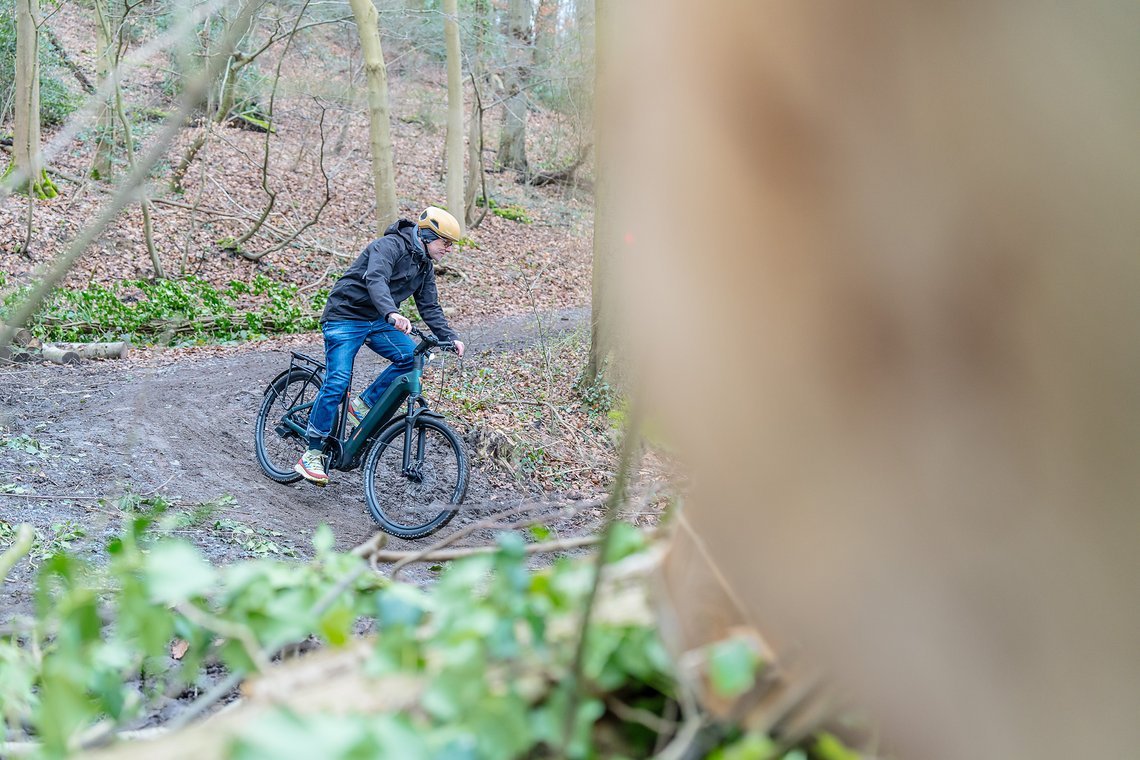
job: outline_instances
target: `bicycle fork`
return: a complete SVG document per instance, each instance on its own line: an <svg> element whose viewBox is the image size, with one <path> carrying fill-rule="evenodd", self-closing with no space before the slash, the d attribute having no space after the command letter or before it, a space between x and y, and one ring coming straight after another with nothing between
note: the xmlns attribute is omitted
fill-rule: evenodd
<svg viewBox="0 0 1140 760"><path fill-rule="evenodd" d="M405 417L405 432L403 446L402 474L414 482L418 484L423 482L423 472L424 454L426 444L422 428L416 442L416 454L414 460L412 456L412 443L414 423L418 415L414 415L415 397L409 397L407 404L407 413Z"/></svg>

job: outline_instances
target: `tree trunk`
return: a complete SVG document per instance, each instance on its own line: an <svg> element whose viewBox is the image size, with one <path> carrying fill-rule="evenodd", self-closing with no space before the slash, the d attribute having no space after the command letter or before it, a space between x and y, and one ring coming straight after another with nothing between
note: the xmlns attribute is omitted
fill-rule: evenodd
<svg viewBox="0 0 1140 760"><path fill-rule="evenodd" d="M528 101L526 86L529 78L532 60L531 41L531 0L510 0L509 14L507 18L506 31L511 48L509 65L504 80L506 99L501 134L498 161L501 167L514 169L526 176L528 172L528 163L526 153L526 132Z"/></svg>
<svg viewBox="0 0 1140 760"><path fill-rule="evenodd" d="M210 97L206 109L208 116L203 126L184 153L177 167L172 172L170 186L174 192L180 193L184 192L183 179L198 153L205 145L213 124L221 124L226 121L234 105L236 97L236 82L239 71L257 56L245 57L236 47L226 55L226 61L220 77L219 93ZM233 27L239 43L248 35L254 23L256 14L266 0L247 0L242 6L243 11L239 14L240 26ZM219 55L216 51L210 56L213 58Z"/></svg>
<svg viewBox="0 0 1140 760"><path fill-rule="evenodd" d="M13 189L25 192L30 196L42 198L54 197L57 193L43 166L40 151L40 109L38 45L39 0L15 0L16 22L15 105L13 159L7 173L14 177Z"/></svg>
<svg viewBox="0 0 1140 760"><path fill-rule="evenodd" d="M546 68L554 62L558 28L557 21L561 4L559 0L539 0L534 23L534 69L540 72L547 72Z"/></svg>
<svg viewBox="0 0 1140 760"><path fill-rule="evenodd" d="M95 61L97 81L100 91L104 91L108 80L117 65L117 35L113 32L118 26L119 15L115 11L115 3L111 0L95 0L96 57ZM110 180L112 176L112 158L114 143L114 117L112 101L113 95L106 95L101 103L96 126L96 143L91 172L92 179L101 180Z"/></svg>
<svg viewBox="0 0 1140 760"><path fill-rule="evenodd" d="M213 120L219 124L223 123L228 119L236 101L237 93L236 85L240 70L252 59L244 57L236 46L229 56L222 78L218 101L218 109ZM239 43L248 36L256 19L256 12L244 17L246 20L238 30L239 34ZM265 0L247 0L259 11Z"/></svg>
<svg viewBox="0 0 1140 760"><path fill-rule="evenodd" d="M463 115L464 111L462 73L457 0L443 0L444 23L447 54L448 109L446 142L447 164L446 192L448 208L454 210L463 231L466 215L458 213L464 203Z"/></svg>
<svg viewBox="0 0 1140 760"><path fill-rule="evenodd" d="M376 198L376 217L378 234L382 234L385 228L398 218L398 209L394 178L387 79L378 26L378 14L371 0L350 0L350 5L355 16L363 54L368 85L371 145L374 183Z"/></svg>
<svg viewBox="0 0 1140 760"><path fill-rule="evenodd" d="M604 109L607 66L610 56L609 44L612 30L608 29L604 17L607 0L594 0L595 42L595 91L597 99L594 132L596 150L595 173L595 203L591 307L591 339L588 363L582 381L585 386L593 385L604 376L607 360L612 347L612 311L609 304L610 294L607 289L611 280L607 267L613 256L613 241L617 233L616 219L611 218L610 184L606 176L606 153L609 142L598 127L603 121L600 112Z"/></svg>
<svg viewBox="0 0 1140 760"><path fill-rule="evenodd" d="M474 99L468 137L468 175L465 200L465 222L469 229L475 225L477 194L484 177L483 166L483 107L481 94L486 80L484 61L484 49L488 26L488 0L473 0L475 50L471 63L471 73Z"/></svg>

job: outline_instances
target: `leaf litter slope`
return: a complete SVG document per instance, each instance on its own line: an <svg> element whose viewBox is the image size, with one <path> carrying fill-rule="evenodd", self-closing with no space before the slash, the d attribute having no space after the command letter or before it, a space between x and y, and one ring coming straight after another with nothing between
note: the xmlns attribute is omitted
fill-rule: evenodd
<svg viewBox="0 0 1140 760"><path fill-rule="evenodd" d="M355 48L332 30L316 26L285 58L283 85L276 99L267 186L278 196L264 228L242 248L255 257L279 245L282 236L311 222L326 199L326 174L330 195L316 222L289 246L253 262L219 247L219 241L243 235L269 202L260 176L265 135L227 127L216 127L186 176L184 195L168 191L171 165L160 167L152 189L155 245L170 275L192 274L220 287L230 280L250 281L257 273L313 291L329 285L375 234L368 120L361 72L344 70ZM480 227L469 233L478 247L458 249L448 262L462 274L462 283L446 292L444 302L468 319L583 304L589 300L591 200L588 192L557 186L534 188L519 184L512 172L487 174L487 192L501 204L521 204L534 223L526 225L488 214ZM401 216L411 217L427 204L443 204L446 194L441 170L445 131L441 126L447 99L444 70L439 63L412 54L390 71L393 151ZM106 184L85 182L82 186L58 176L60 197L34 203L32 239L25 250L28 204L15 196L0 206L0 269L11 284L27 282L44 263L53 260L107 201ZM139 207L131 207L117 217L77 264L65 282L70 288L152 276ZM561 166L576 150L578 129L573 119L535 104L529 120L528 144L535 164ZM127 75L125 99L136 115L140 151L156 125L143 115L170 110L173 104L161 85L166 67L157 59ZM48 22L83 67L95 69L89 54L90 18L65 5ZM72 140L48 164L68 177L82 178L90 171L94 141ZM490 111L486 120L484 165L493 166L500 112ZM173 166L200 131L198 125L187 125L167 158Z"/></svg>
<svg viewBox="0 0 1140 760"><path fill-rule="evenodd" d="M122 497L161 498L175 511L199 512L199 523L184 526L178 533L198 545L216 564L260 554L310 555L312 534L322 522L333 528L339 549L348 549L373 535L374 526L364 507L361 471L334 472L329 487L276 484L263 475L253 455L254 421L266 385L288 365L290 349L321 356L318 336L312 334L231 347L206 347L143 352L124 362L89 363L75 367L33 366L0 372L0 423L6 444L0 450L0 521L10 525L31 522L48 545L77 528L86 535L76 541L86 555L98 557L107 540L121 529L126 514L120 507ZM534 318L512 317L461 327L473 347L464 370L511 359L520 348L583 329L589 318L585 309L569 309L545 315L541 338ZM506 477L468 445L472 476L465 508L451 525L433 539L409 542L391 539L390 548L415 549L523 499L544 497L536 485ZM600 515L595 511L557 519L549 526L562 535L590 531ZM357 361L355 386L361 387L383 368L385 361L364 350ZM11 575L6 604L26 600L30 566ZM411 566L406 577L422 582L434 576L429 567ZM493 538L487 530L466 537L459 545L481 544Z"/></svg>

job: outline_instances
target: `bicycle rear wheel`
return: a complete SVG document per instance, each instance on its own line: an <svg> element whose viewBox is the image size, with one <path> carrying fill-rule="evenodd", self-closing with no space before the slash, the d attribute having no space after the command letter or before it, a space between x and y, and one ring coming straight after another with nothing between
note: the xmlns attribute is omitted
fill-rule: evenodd
<svg viewBox="0 0 1140 760"><path fill-rule="evenodd" d="M455 433L444 423L435 418L419 416L412 427L411 461L407 472L403 466L403 451L406 429L404 422L390 426L371 447L365 461L364 478L366 502L370 514L383 531L403 539L416 539L432 534L447 524L458 513L453 507L463 501L467 485L467 461L462 445Z"/></svg>
<svg viewBox="0 0 1140 760"><path fill-rule="evenodd" d="M255 449L258 462L267 476L273 480L282 483L294 483L302 478L292 468L308 446L304 436L282 424L286 416L303 429L308 421L310 406L322 384L321 377L311 371L295 368L274 381L264 396L256 421L255 436Z"/></svg>

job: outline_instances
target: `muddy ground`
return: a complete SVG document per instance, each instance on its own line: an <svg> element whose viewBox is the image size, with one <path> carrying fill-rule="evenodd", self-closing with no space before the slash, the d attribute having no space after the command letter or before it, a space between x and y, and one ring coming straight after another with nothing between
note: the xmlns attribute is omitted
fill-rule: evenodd
<svg viewBox="0 0 1140 760"><path fill-rule="evenodd" d="M276 553L273 547L303 558L311 553L310 537L322 522L333 528L339 549L346 550L370 538L375 528L365 508L360 470L334 473L332 483L324 489L306 484L280 485L264 477L255 459L253 445L254 420L266 384L288 365L290 349L323 356L318 334L242 346L140 352L126 361L90 362L73 367L39 365L0 369L0 430L9 444L0 447L0 492L0 522L33 524L47 542L68 539L69 526L79 526L85 535L70 547L98 560L108 539L118 532L125 518L116 501L124 495L161 496L181 510L212 500L218 508L209 520L180 532L217 563ZM535 342L541 328L549 334L583 328L589 316L586 309L567 309L537 318L519 316L458 327L470 346L466 365L477 366L481 358ZM468 452L473 465L465 507L451 524L433 538L411 543L392 538L388 548L417 548L523 499L567 496L536 493L523 485L505 486L502 478L493 478L469 443ZM28 604L32 570L26 561L11 573L0 600L0 619ZM557 519L553 526L561 535L588 532L598 518L595 511ZM355 385L369 381L387 363L366 350L357 357ZM435 575L428 566L411 566L404 579L425 583ZM222 519L254 530L252 535L214 527ZM490 535L473 534L458 545L486 543Z"/></svg>

